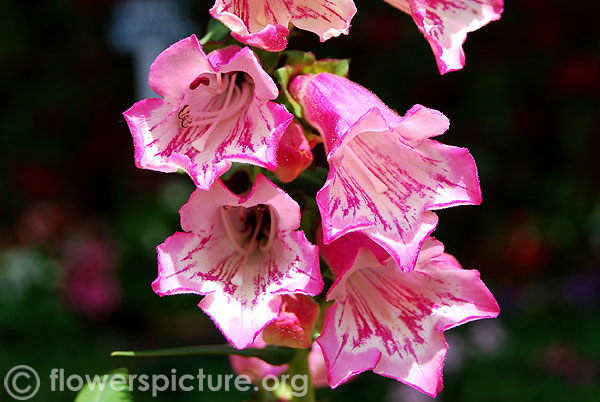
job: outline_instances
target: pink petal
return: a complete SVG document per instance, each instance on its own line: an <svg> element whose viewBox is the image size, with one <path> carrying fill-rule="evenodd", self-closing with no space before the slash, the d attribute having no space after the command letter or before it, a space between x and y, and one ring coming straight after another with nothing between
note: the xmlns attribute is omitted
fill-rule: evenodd
<svg viewBox="0 0 600 402"><path fill-rule="evenodd" d="M256 357L246 357L235 355L230 355L229 360L233 371L238 375L248 375L254 384L259 384L262 379L267 376L278 376L288 369L288 365L286 364L275 366L271 365ZM260 333L253 343L249 346L253 348L263 348L267 346Z"/></svg>
<svg viewBox="0 0 600 402"><path fill-rule="evenodd" d="M152 87L165 99L149 99L138 102L124 114L133 136L135 148L135 158L137 167L167 172L173 172L182 169L190 175L197 187L208 190L214 181L230 168L232 162L249 163L272 170L276 168L276 152L278 143L292 117L285 107L270 101L278 96L277 86L261 67L259 61L250 49L232 46L214 51L206 58L196 37L193 35L176 43L159 55L151 70L150 79ZM222 82L229 87L221 88Z"/></svg>
<svg viewBox="0 0 600 402"><path fill-rule="evenodd" d="M317 342L313 342L308 357L309 369L311 376L311 380L314 387L319 388L324 387L328 385L327 377L328 373L323 354L321 348Z"/></svg>
<svg viewBox="0 0 600 402"><path fill-rule="evenodd" d="M477 271L461 269L456 260L446 254L437 254L443 250L439 242L429 239L424 246L415 270L405 274L390 258L383 266L367 248L359 249L354 266L329 291L327 300L336 300L327 312L323 332L317 340L323 351L329 371L329 385L336 387L358 373L371 369L378 374L394 378L433 396L440 390L442 368L447 346L442 331L475 319L496 317L499 312L498 306L490 292L481 281Z"/></svg>
<svg viewBox="0 0 600 402"><path fill-rule="evenodd" d="M213 68L210 64L195 35L189 37L181 40L172 45L161 53L153 63L150 68L149 77L149 84L152 90L164 98L175 98L181 95L187 88L189 84L199 75L205 73L214 72Z"/></svg>
<svg viewBox="0 0 600 402"><path fill-rule="evenodd" d="M248 375L255 384L259 384L261 380L267 376L278 376L288 369L287 364L276 366L271 365L258 358L229 355L230 363L234 372L239 375L243 374ZM324 387L328 385L327 380L327 370L322 352L319 344L313 341L308 358L309 368L312 384L316 388ZM267 345L262 338L262 334L259 334L250 346L254 348L263 348Z"/></svg>
<svg viewBox="0 0 600 402"><path fill-rule="evenodd" d="M272 100L277 98L279 92L277 86L271 77L265 72L255 54L248 48L244 48L240 50L238 46L230 46L228 47L214 51L209 54L208 58L215 70L224 73L240 71L244 72L250 76L254 82L255 88L254 92L256 97L263 100Z"/></svg>
<svg viewBox="0 0 600 402"><path fill-rule="evenodd" d="M443 133L448 127L448 119L440 112L416 105L403 117L398 116L367 90L343 78L328 74L321 74L314 76L300 76L291 83L291 92L303 106L306 119L320 131L326 145L330 170L326 183L316 196L322 219L324 244L328 243L352 231L362 231L387 251L405 271L409 271L414 267L421 244L437 225L437 217L431 210L458 205L480 203L481 199L475 163L466 149L443 145L429 138Z"/></svg>
<svg viewBox="0 0 600 402"><path fill-rule="evenodd" d="M444 73L460 69L465 65L465 58L462 46L467 37L467 33L475 31L492 21L500 19L503 9L503 0L384 0L387 2L405 12L411 14L419 29L429 42L435 55L440 73Z"/></svg>
<svg viewBox="0 0 600 402"><path fill-rule="evenodd" d="M234 37L244 43L271 51L282 51L287 45L286 37L289 33L288 26L290 22L299 28L316 33L322 41L344 34L348 33L350 21L357 11L352 0L339 0L334 2L330 0L294 0L290 1L278 0L259 0L253 1L217 0L210 12L213 17L219 20L230 28Z"/></svg>
<svg viewBox="0 0 600 402"><path fill-rule="evenodd" d="M219 181L208 191L196 190L181 211L183 229L190 233L176 233L158 247L159 274L152 287L160 295L191 293L206 295L199 305L213 320L230 342L238 348L247 347L268 323L276 318L280 309L281 299L278 295L293 293L314 295L321 292L323 285L319 270L318 249L306 240L303 232L293 232L299 226L299 207L290 197L260 174L250 194L244 197L235 196ZM268 205L277 215L278 233L269 251L252 253L246 262L230 240L222 220L220 208L228 205L233 206L252 207L260 204Z"/></svg>

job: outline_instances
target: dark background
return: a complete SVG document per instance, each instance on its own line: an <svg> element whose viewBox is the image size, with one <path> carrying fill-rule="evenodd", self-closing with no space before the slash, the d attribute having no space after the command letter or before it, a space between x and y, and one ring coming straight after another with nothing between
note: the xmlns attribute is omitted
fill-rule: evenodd
<svg viewBox="0 0 600 402"><path fill-rule="evenodd" d="M291 40L289 47L313 51L319 57L352 58L350 78L372 90L402 114L416 102L440 110L451 119L451 129L439 139L446 143L469 148L478 165L483 195L483 205L439 211L440 222L435 234L466 268L476 268L497 298L502 311L498 319L472 323L447 332L450 348L445 374L445 389L436 399L444 401L594 401L600 394L600 213L598 151L600 147L600 39L597 26L600 4L595 1L522 0L507 1L503 18L470 35L465 45L467 64L463 70L439 76L431 50L409 17L380 1L356 1L359 10L349 35L320 44L312 33L302 33ZM52 368L64 368L66 374L98 374L123 366L138 374L195 373L200 366L208 373L230 373L227 359L194 357L129 360L108 357L111 350L154 348L224 342L219 332L197 307L198 295L159 298L149 286L156 275L155 247L180 227L177 212L194 188L188 177L135 169L131 138L121 114L135 101L132 54L118 52L106 42L116 0L43 0L3 3L0 17L0 375L22 363L38 369L43 383L36 400L73 401L74 392L50 393L48 375ZM419 401L429 399L394 381L368 373L335 391L321 390L317 395L329 401ZM159 400L242 400L243 393L161 393ZM188 0L188 15L200 37L208 19L209 0ZM150 393L136 392L135 401L151 400Z"/></svg>

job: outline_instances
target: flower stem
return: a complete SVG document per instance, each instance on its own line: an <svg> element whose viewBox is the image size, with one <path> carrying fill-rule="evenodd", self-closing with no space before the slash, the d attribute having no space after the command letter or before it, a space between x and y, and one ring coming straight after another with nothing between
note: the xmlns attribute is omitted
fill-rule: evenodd
<svg viewBox="0 0 600 402"><path fill-rule="evenodd" d="M315 402L315 394L309 370L308 355L311 349L296 349L294 356L288 364L288 372L290 376L290 381L294 384L294 376L300 375L305 376L304 379L306 386L306 393L303 395L293 396L292 402ZM303 394L303 392L295 392L298 394ZM299 389L294 391L300 391Z"/></svg>

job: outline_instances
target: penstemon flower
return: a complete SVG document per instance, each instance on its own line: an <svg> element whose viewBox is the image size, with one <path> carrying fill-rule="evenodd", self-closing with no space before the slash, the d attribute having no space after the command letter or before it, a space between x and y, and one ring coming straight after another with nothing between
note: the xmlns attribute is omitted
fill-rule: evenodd
<svg viewBox="0 0 600 402"><path fill-rule="evenodd" d="M152 287L160 296L193 292L207 296L198 304L213 320L232 344L238 348L247 347L267 324L277 318L282 302L282 295L293 293L315 295L321 292L323 285L320 273L317 247L309 243L302 231L296 231L300 223L300 209L294 200L259 173L250 193L241 197L233 194L219 181L208 191L196 190L186 205L181 208L181 224L186 233L177 232L158 247L159 274Z"/></svg>
<svg viewBox="0 0 600 402"><path fill-rule="evenodd" d="M475 270L463 270L453 257L443 252L443 244L429 237L421 249L415 270L404 273L393 260L385 257L384 251L361 233L352 233L321 249L336 276L336 280L326 298L335 302L327 310L323 331L317 341L323 350L328 370L329 385L334 388L359 373L371 369L378 374L394 378L433 396L441 390L443 365L447 347L443 331L464 323L478 319L496 317L500 311L497 303Z"/></svg>
<svg viewBox="0 0 600 402"><path fill-rule="evenodd" d="M326 183L316 196L322 220L324 243L329 243L349 232L362 231L385 249L403 270L410 271L415 265L420 246L437 225L437 216L432 210L463 204L478 204L481 199L475 163L467 149L444 145L429 138L444 133L449 125L448 119L439 112L416 104L404 117L400 117L386 106L373 94L364 88L344 78L323 72L317 75L297 76L290 85L289 91L303 107L305 117L323 136L330 168Z"/></svg>
<svg viewBox="0 0 600 402"><path fill-rule="evenodd" d="M463 68L465 64L465 57L462 45L466 39L468 33L477 30L492 21L500 19L503 9L504 0L384 0L389 4L411 15L414 21L429 43L435 55L440 73L442 74Z"/></svg>
<svg viewBox="0 0 600 402"><path fill-rule="evenodd" d="M254 53L250 49L233 46L213 51L207 57L194 34L176 43L161 53L150 68L149 85L162 99L153 98L140 101L124 113L134 140L136 166L169 173L182 169L187 172L199 188L208 190L214 181L230 168L232 162L249 163L272 170L276 168L276 153L279 140L293 116L282 106L270 101L278 96L277 86L262 68Z"/></svg>
<svg viewBox="0 0 600 402"><path fill-rule="evenodd" d="M242 1L234 0L216 0L215 4L210 11L211 15L231 29L233 37L249 45L272 51L281 51L287 46L288 26L290 22L298 28L316 33L322 41L348 33L351 19L357 11L353 0L246 0Z"/></svg>

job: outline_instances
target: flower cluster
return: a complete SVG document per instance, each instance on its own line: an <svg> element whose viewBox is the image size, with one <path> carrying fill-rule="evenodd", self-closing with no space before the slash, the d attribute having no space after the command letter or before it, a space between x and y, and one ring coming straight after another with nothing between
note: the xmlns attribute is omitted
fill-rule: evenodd
<svg viewBox="0 0 600 402"><path fill-rule="evenodd" d="M312 349L309 359L314 382L334 388L367 369L397 379L433 396L441 390L442 368L447 347L443 331L468 321L496 316L500 309L475 270L464 270L431 235L437 224L436 209L482 202L476 166L467 149L446 145L432 139L447 131L450 121L440 112L417 104L401 116L368 90L345 78L341 60L315 61L311 54L286 53L277 58L278 65L265 70L256 51L232 43L234 39L212 44L208 55L194 34L172 45L158 56L150 70L149 85L162 98L141 100L124 113L134 140L136 166L169 173L183 169L198 187L180 211L182 230L157 247L159 274L151 286L160 296L193 292L204 296L199 305L236 349L269 345ZM324 40L347 32L356 10L351 0L236 1L217 0L210 13L230 28L232 37L246 44L272 51L284 50L289 23L316 33ZM434 49L442 74L465 65L461 45L467 33L500 16L503 2L496 0L385 0L411 15ZM236 371L252 373L252 378L282 373L288 366L273 367L255 358L231 357ZM221 176L232 170L246 173L251 183L245 192L234 193ZM322 142L327 162L319 167L310 150ZM336 278L324 297L312 298L322 293L324 271ZM308 179L321 187L315 194L301 186ZM284 189L298 181L290 195Z"/></svg>

